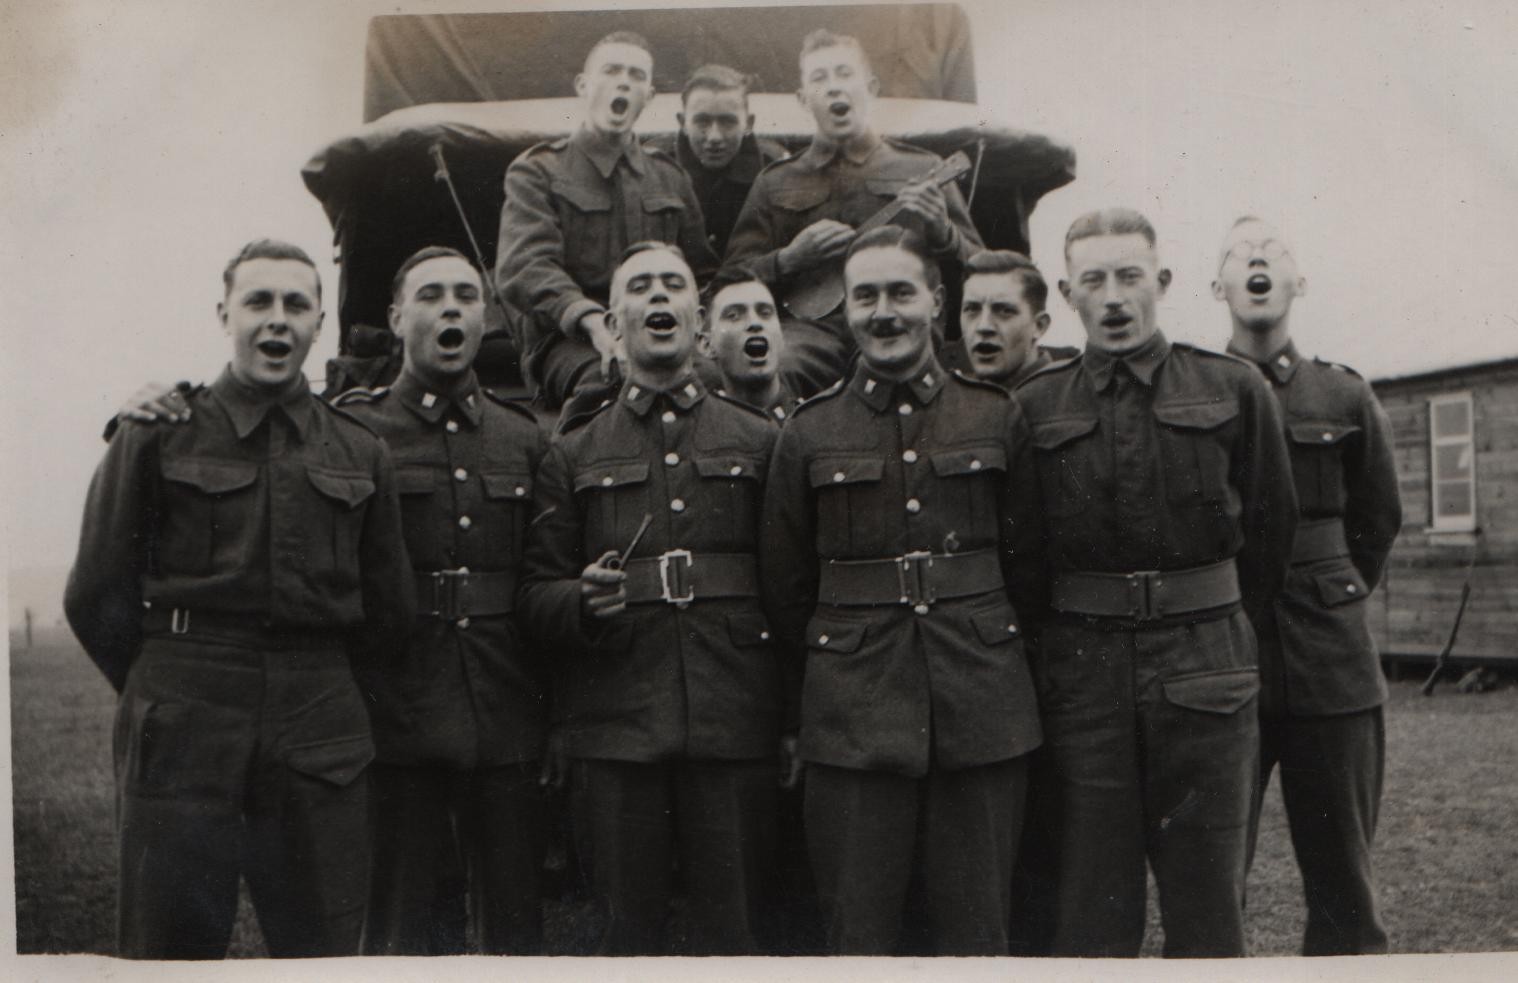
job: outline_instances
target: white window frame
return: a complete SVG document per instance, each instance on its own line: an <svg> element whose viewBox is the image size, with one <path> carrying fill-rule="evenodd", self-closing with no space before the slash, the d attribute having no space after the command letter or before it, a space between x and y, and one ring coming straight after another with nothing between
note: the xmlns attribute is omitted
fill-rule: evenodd
<svg viewBox="0 0 1518 983"><path fill-rule="evenodd" d="M1429 467L1430 489L1430 530L1436 532L1471 532L1477 529L1476 514L1477 506L1475 429L1476 421L1471 391L1431 395L1428 400ZM1470 510L1469 514L1441 515L1439 491L1442 479L1438 471L1438 449L1450 446L1466 446L1470 455ZM1463 435L1439 436L1434 422L1438 407L1463 404L1466 408L1466 418L1469 423L1469 430Z"/></svg>

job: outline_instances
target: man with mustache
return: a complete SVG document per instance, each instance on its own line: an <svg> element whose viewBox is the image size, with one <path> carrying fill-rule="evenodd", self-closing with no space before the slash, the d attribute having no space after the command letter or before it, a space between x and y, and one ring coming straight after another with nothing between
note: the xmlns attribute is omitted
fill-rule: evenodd
<svg viewBox="0 0 1518 983"><path fill-rule="evenodd" d="M770 847L774 834L778 747L786 771L789 745L781 741L781 675L759 599L758 510L776 428L761 411L705 390L692 366L701 315L694 275L676 246L642 242L631 247L612 279L608 327L625 347L629 376L613 400L566 424L545 457L534 487L535 516L528 530L525 581L517 599L536 636L554 657L556 726L570 764L569 786L575 831L603 922L597 954L664 954L675 849L686 890L690 935L681 951L690 954L755 954L761 894L771 874Z"/></svg>
<svg viewBox="0 0 1518 983"><path fill-rule="evenodd" d="M845 262L848 323L861 357L849 379L801 405L779 435L766 495L761 552L767 607L788 657L805 667L800 699L800 756L805 762L807 836L832 952L856 955L890 955L904 947L909 884L921 886L928 951L942 955L1006 955L1011 872L1021 825L1027 754L1040 744L1040 725L1023 644L1026 618L1044 607L1040 507L1028 428L1015 401L994 385L943 371L932 351L932 326L945 300L938 269L921 237L898 225L869 230L850 245Z"/></svg>
<svg viewBox="0 0 1518 983"><path fill-rule="evenodd" d="M367 767L375 753L368 714L349 665L402 645L415 606L391 458L375 434L315 398L301 369L323 318L319 278L310 257L293 245L266 239L248 243L227 266L218 317L232 344L232 359L218 380L189 396L190 418L174 427L126 421L116 430L90 488L78 553L64 597L65 612L85 649L121 695L115 741L119 862L118 952L156 960L224 957L237 911L239 880L246 879L270 954L291 957L356 954L368 885Z"/></svg>
<svg viewBox="0 0 1518 983"><path fill-rule="evenodd" d="M1227 350L1258 365L1282 407L1300 513L1285 589L1254 623L1260 642L1263 687L1260 700L1261 755L1250 828L1251 855L1258 833L1259 810L1276 764L1307 904L1304 955L1345 955L1387 952L1388 939L1377 913L1370 853L1381 795L1385 742L1382 706L1388 693L1367 619L1367 598L1379 580L1402 519L1390 424L1368 384L1345 366L1300 356L1292 338L1290 312L1307 285L1285 240L1275 228L1256 217L1239 218L1223 243L1213 295L1228 305L1233 326Z"/></svg>
<svg viewBox="0 0 1518 983"><path fill-rule="evenodd" d="M957 188L919 180L940 162L934 154L881 136L872 128L870 113L880 86L857 39L818 29L803 39L798 100L812 113L817 129L810 147L765 169L755 182L728 244L723 266L744 266L758 274L782 302L800 277L820 267L841 272L842 258L856 234L856 227L895 199L903 208L896 221L922 234L935 260L964 260L983 247ZM784 376L797 392L809 396L844 375L854 349L842 308L814 322L788 316L784 322L789 347Z"/></svg>
<svg viewBox="0 0 1518 983"><path fill-rule="evenodd" d="M591 50L574 84L585 114L574 135L525 150L507 169L494 275L505 300L523 315L523 366L550 408L556 408L578 387L611 380L617 347L605 321L608 286L620 255L631 243L646 240L679 244L698 276L710 275L717 261L708 244L701 211L688 177L673 157L639 143L632 128L654 92L652 54L644 38L621 30L602 38Z"/></svg>
<svg viewBox="0 0 1518 983"><path fill-rule="evenodd" d="M389 326L403 342L404 366L391 388L345 393L336 403L384 438L395 458L406 541L414 572L418 614L404 656L362 660L354 669L369 699L378 753L374 771L374 873L363 950L380 955L462 954L466 951L465 909L471 912L478 949L487 954L532 954L542 947L537 884L543 841L543 804L538 782L546 715L546 675L513 615L534 474L546 450L546 437L529 410L496 398L478 384L472 368L485 326L482 274L453 248L426 247L405 260L394 277ZM464 884L450 873L463 858Z"/></svg>
<svg viewBox="0 0 1518 983"><path fill-rule="evenodd" d="M1068 277L1059 289L1082 320L1088 339L1084 354L1035 374L1016 391L1031 424L1044 500L1052 612L1041 634L1036 673L1061 831L1053 954L1068 956L1137 956L1145 929L1146 859L1158 885L1166 956L1239 956L1246 952L1241 912L1250 803L1259 752L1257 647L1251 628L1284 582L1297 509L1278 409L1260 375L1240 360L1168 341L1158 328L1156 308L1171 278L1159 264L1152 224L1132 209L1109 208L1078 217L1065 236Z"/></svg>
<svg viewBox="0 0 1518 983"><path fill-rule="evenodd" d="M749 109L748 96L753 79L725 65L709 64L697 68L687 80L681 94L682 110L676 115L680 128L667 147L689 176L702 211L710 245L716 255L721 257L752 185L763 167L787 155L783 146L772 140L759 138L753 131L755 116Z"/></svg>

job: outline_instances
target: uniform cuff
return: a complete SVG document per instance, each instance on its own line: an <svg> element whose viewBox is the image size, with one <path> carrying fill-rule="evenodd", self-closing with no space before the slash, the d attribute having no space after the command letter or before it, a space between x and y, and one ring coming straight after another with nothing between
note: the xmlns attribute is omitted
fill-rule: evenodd
<svg viewBox="0 0 1518 983"><path fill-rule="evenodd" d="M605 311L604 307L597 302L587 299L583 299L572 303L568 306L559 321L559 327L565 335L572 338L578 337L578 324L581 318L590 313L600 313Z"/></svg>

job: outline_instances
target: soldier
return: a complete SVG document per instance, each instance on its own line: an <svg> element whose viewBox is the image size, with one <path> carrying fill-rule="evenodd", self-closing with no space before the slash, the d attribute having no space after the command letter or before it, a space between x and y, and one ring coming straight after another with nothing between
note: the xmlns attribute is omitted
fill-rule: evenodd
<svg viewBox="0 0 1518 983"><path fill-rule="evenodd" d="M1077 353L1075 349L1046 347L1039 344L1051 321L1046 309L1048 287L1042 275L1029 259L1016 251L986 250L975 254L965 263L960 314L961 352L947 352L978 378L995 383L1011 391L1025 379L1057 359L1071 358Z"/></svg>
<svg viewBox="0 0 1518 983"><path fill-rule="evenodd" d="M523 314L524 367L552 409L583 383L594 384L598 362L602 379L610 382L617 351L605 322L607 290L620 253L633 241L654 240L680 244L698 275L707 276L716 266L690 179L670 155L641 145L631 130L653 92L652 57L646 40L628 31L607 35L592 48L574 85L585 115L573 136L530 148L513 161L506 172L495 275L505 300Z"/></svg>
<svg viewBox="0 0 1518 983"><path fill-rule="evenodd" d="M767 286L752 273L741 270L722 270L707 288L707 320L697 338L700 353L714 366L719 379L719 394L733 397L768 414L778 422L784 422L797 406L797 397L781 377L779 368L786 346L774 300Z"/></svg>
<svg viewBox="0 0 1518 983"><path fill-rule="evenodd" d="M114 435L89 490L78 554L65 595L65 611L82 644L120 694L115 744L119 857L118 945L121 955L142 958L219 958L225 954L237 908L239 876L246 878L269 951L278 957L357 953L368 883L366 767L375 754L369 721L344 645L361 625L369 639L355 648L355 658L369 658L404 637L414 606L392 463L380 439L313 397L301 369L322 321L319 278L306 253L286 243L260 239L245 246L226 268L219 318L232 344L231 362L214 384L191 395L192 418L176 428L127 421Z"/></svg>
<svg viewBox="0 0 1518 983"><path fill-rule="evenodd" d="M1042 631L1037 672L1061 830L1054 947L1056 955L1135 956L1145 927L1146 857L1158 883L1166 956L1244 955L1241 911L1249 806L1259 750L1256 644L1250 623L1280 587L1289 557L1296 510L1278 411L1259 375L1240 360L1168 341L1156 324L1156 306L1171 278L1158 263L1153 226L1138 212L1114 207L1078 217L1065 236L1068 278L1059 288L1084 325L1089 340L1082 356L1047 367L1022 384L1016 394L1031 423L1044 499L1053 617Z"/></svg>
<svg viewBox="0 0 1518 983"><path fill-rule="evenodd" d="M1384 737L1382 707L1387 691L1367 621L1367 597L1379 581L1402 519L1389 422L1366 381L1345 366L1301 358L1292 340L1289 319L1294 300L1305 293L1307 283L1279 231L1255 217L1238 219L1224 242L1213 294L1229 306L1233 328L1228 350L1259 365L1282 408L1300 515L1285 589L1254 624L1259 637L1263 688L1260 701L1261 755L1250 828L1251 855L1258 832L1259 810L1275 765L1280 764L1282 790L1307 904L1304 955L1339 955L1387 952L1388 939L1377 915L1370 854L1382 788Z"/></svg>
<svg viewBox="0 0 1518 983"><path fill-rule="evenodd" d="M775 141L758 137L753 131L755 116L749 109L748 96L752 78L724 65L708 64L694 70L681 93L682 109L676 116L680 127L669 149L690 178L705 221L709 245L718 257L723 254L739 213L760 170L785 155L785 148Z"/></svg>
<svg viewBox="0 0 1518 983"><path fill-rule="evenodd" d="M800 59L801 83L797 98L812 114L817 130L807 149L766 168L755 182L729 242L723 266L743 266L755 271L792 310L783 322L788 342L788 358L782 369L790 386L803 396L810 395L844 375L853 349L842 308L809 319L797 314L796 290L835 280L837 298L842 299L842 259L861 224L894 200L901 206L896 220L924 236L935 259L962 260L983 248L958 188L921 180L941 161L932 153L877 135L869 118L879 84L857 39L818 29L804 39Z"/></svg>
<svg viewBox="0 0 1518 983"><path fill-rule="evenodd" d="M937 267L919 235L897 225L861 234L846 256L848 320L861 360L848 379L801 405L779 435L766 497L761 555L769 611L785 649L806 666L800 704L800 756L805 762L807 835L832 951L843 954L890 954L900 947L909 882L921 884L931 951L941 954L1006 954L1011 869L1022 815L1026 755L1041 741L1036 703L1023 648L1023 613L1042 608L1041 526L1029 431L1016 403L997 386L942 371L931 349L932 323L945 301Z"/></svg>
<svg viewBox="0 0 1518 983"><path fill-rule="evenodd" d="M537 952L541 946L537 874L542 852L543 802L537 783L543 744L545 689L538 662L512 616L534 473L546 449L546 438L531 413L480 388L471 367L485 327L481 274L453 248L427 247L407 258L395 276L388 322L405 347L401 375L389 389L351 391L336 402L387 440L395 458L407 547L413 565L418 614L404 658L364 660L355 669L370 702L379 756L372 773L375 839L373 886L363 948L367 954L453 954L465 952L464 899L442 889L453 857L465 858L468 904L480 950L488 954Z"/></svg>
<svg viewBox="0 0 1518 983"><path fill-rule="evenodd" d="M759 500L776 429L762 412L706 391L693 374L692 359L701 314L692 271L675 246L636 243L613 277L608 323L628 353L628 379L614 399L567 425L545 458L537 479L520 603L530 625L556 658L556 722L570 766L571 811L595 897L607 920L596 950L603 954L662 954L675 846L689 901L689 953L753 954L760 896L770 871L781 704L781 677L760 603L756 562Z"/></svg>

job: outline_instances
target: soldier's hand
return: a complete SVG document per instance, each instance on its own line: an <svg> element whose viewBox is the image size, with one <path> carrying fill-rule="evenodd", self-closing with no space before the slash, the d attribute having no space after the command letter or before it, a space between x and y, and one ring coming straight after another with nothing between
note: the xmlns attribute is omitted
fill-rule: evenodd
<svg viewBox="0 0 1518 983"><path fill-rule="evenodd" d="M952 225L949 218L947 199L942 189L932 180L906 185L898 192L897 197L903 212L919 219L924 223L930 246L940 246L948 242L952 234Z"/></svg>
<svg viewBox="0 0 1518 983"><path fill-rule="evenodd" d="M608 564L617 556L616 551L607 551L593 563L584 568L580 577L581 604L583 613L594 618L610 618L626 609L625 572L611 568Z"/></svg>
<svg viewBox="0 0 1518 983"><path fill-rule="evenodd" d="M614 380L612 365L623 358L621 342L606 324L604 312L592 312L580 317L579 325L586 338L599 355L602 380L609 383Z"/></svg>
<svg viewBox="0 0 1518 983"><path fill-rule="evenodd" d="M568 780L568 757L565 750L561 731L556 726L547 734L539 781L540 786L557 790L562 790Z"/></svg>
<svg viewBox="0 0 1518 983"><path fill-rule="evenodd" d="M831 219L822 219L806 227L786 246L780 250L778 260L782 273L791 274L804 270L825 261L842 256L857 234L854 228L842 222Z"/></svg>
<svg viewBox="0 0 1518 983"><path fill-rule="evenodd" d="M803 767L803 763L798 756L798 737L794 734L782 736L779 747L779 756L780 772L779 787L787 789L795 788L799 783Z"/></svg>
<svg viewBox="0 0 1518 983"><path fill-rule="evenodd" d="M118 411L117 417L121 420L132 420L148 423L162 421L179 423L188 421L191 415L190 407L179 389L173 386L150 381L129 397Z"/></svg>

